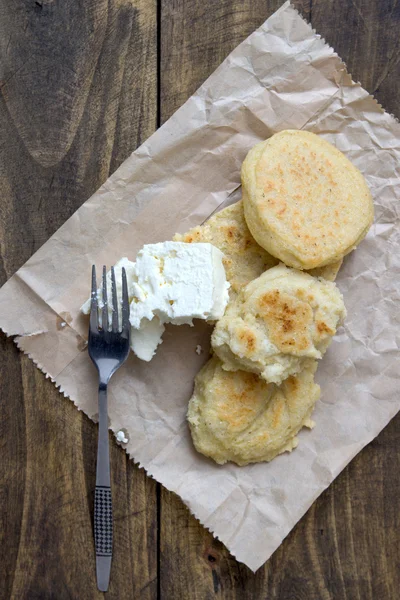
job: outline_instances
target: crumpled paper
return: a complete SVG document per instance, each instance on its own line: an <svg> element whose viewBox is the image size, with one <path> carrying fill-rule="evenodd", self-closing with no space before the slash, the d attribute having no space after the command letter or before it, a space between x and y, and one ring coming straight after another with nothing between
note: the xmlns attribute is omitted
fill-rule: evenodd
<svg viewBox="0 0 400 600"><path fill-rule="evenodd" d="M358 84L353 82L337 56L287 2L244 42L237 47L203 85L148 141L135 151L106 182L0 290L0 327L9 335L17 335L16 342L75 404L92 418L97 414L97 378L85 348L87 321L78 311L89 292L91 265L114 264L122 255L133 259L142 244L171 239L176 231L182 232L204 221L210 214L239 195L241 162L252 145L278 131L290 128L310 130L323 136L341 150L364 173L375 199L375 224L358 249L346 258L338 278L348 311L347 323L335 339L316 373L323 392L313 417L318 425L311 431L301 431L299 447L291 454L280 455L274 462L241 467L229 464L222 467L194 452L185 417L195 374L208 357L210 328L205 325L168 327L155 359L149 365L132 356L115 377L110 388L109 409L112 431L124 430L128 439L126 450L148 473L182 498L196 517L226 545L236 558L255 570L263 564L317 497L357 453L376 436L400 408L398 355L400 314L398 309L400 265L399 195L400 125ZM198 344L204 352L196 354Z"/></svg>

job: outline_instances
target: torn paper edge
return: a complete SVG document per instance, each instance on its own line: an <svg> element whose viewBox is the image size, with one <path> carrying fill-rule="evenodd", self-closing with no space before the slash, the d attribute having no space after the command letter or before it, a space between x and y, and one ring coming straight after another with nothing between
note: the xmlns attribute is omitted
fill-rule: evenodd
<svg viewBox="0 0 400 600"><path fill-rule="evenodd" d="M48 333L47 329L34 332L26 333L10 333L2 327L0 327L7 337L16 337L13 341L21 352L29 357L38 369L44 374L46 378L51 380L60 394L74 403L77 409L82 412L73 397L66 393L61 384L57 384L56 380L46 372L42 364L37 360L32 352L27 352L22 349L17 338L33 336ZM337 73L345 72L351 80L352 85L362 87L361 83L354 81L347 68L346 64L336 52L332 46L319 34L316 31L306 19L294 6L287 2L276 12L291 10L295 12L312 32L314 36L321 40L325 47L330 50L335 58L337 58L341 67L337 69ZM312 497L312 502L302 513L296 520L296 524L302 518L322 492L326 490L352 459L376 437L374 434L360 445L356 452L344 463L342 470L320 490L316 490L315 494ZM218 534L218 526L212 527L205 524L193 511L186 501L182 498L190 513L199 523L217 539L224 543L224 534ZM143 469L148 476L159 482L168 490L174 492L163 480L162 476L156 477L153 472L142 465L140 461L135 460L134 456L126 449L125 450L128 456L139 469ZM381 113L386 114L396 123L400 125L400 120L392 114L385 111L383 107L373 94L368 94L368 96L374 103ZM229 549L230 554L240 562L242 561L233 550ZM285 539L295 525L293 525L288 530L283 539ZM388 424L398 411L396 411L380 431ZM258 568L249 568L255 573L264 563L262 563ZM240 186L230 193L235 193ZM93 418L87 415L89 419L93 421ZM280 546L281 542L276 547L274 551ZM218 208L214 212L218 212ZM111 431L115 432L111 427Z"/></svg>
<svg viewBox="0 0 400 600"><path fill-rule="evenodd" d="M333 54L339 61L346 73L351 79L352 83L360 87L363 87L362 83L353 79L352 75L347 67L347 65L344 60L340 57L333 47L328 43L324 37L317 32L315 28L313 28L311 23L300 13L298 9L293 6L289 0L281 7L280 10L288 8L294 11L301 19L313 33L315 36L323 42L325 47L332 50ZM374 95L369 93L367 89L368 95L375 103L383 114L386 114L394 120L398 124L400 124L400 119L393 114L386 111L382 105Z"/></svg>

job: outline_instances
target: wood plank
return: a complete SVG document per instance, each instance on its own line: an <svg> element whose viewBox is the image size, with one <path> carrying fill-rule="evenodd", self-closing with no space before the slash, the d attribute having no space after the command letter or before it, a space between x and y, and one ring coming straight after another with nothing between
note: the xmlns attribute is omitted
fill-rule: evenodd
<svg viewBox="0 0 400 600"><path fill-rule="evenodd" d="M33 253L155 127L156 56L155 3L135 0L133 8L125 2L86 2L87 12L76 12L74 17L57 14L58 7L44 0L29 6L22 2L13 2L14 10L0 6L0 42L8 58L2 70L0 109L3 145L0 149L1 202L0 207L0 283L4 281ZM399 587L399 485L392 473L399 473L398 455L399 421L398 417L346 470L310 510L265 567L255 575L238 563L192 518L179 499L163 490L161 501L161 598L290 598L396 598ZM0 597L96 598L92 558L86 547L91 537L92 492L94 479L95 427L58 394L26 357L21 357L11 342L0 335L0 440L2 460L0 464ZM281 2L202 2L163 1L162 9L162 50L161 117L165 121L234 47L275 9ZM398 111L398 57L393 33L399 17L395 2L352 2L350 20L345 16L348 8L329 1L313 0L312 7L304 0L296 4L346 60L355 78L367 85L390 110ZM122 494L116 512L116 545L122 552L116 560L110 598L156 597L156 515L154 483L133 467L113 442L112 449L113 478ZM67 32L75 44L65 42L64 51L72 52L69 70L83 78L86 85L68 84L73 96L83 89L88 96L69 103L60 90L66 76L50 69L61 57L50 57L34 44L55 20L65 25L70 17L75 23ZM35 78L23 63L36 56ZM79 39L92 44L80 55ZM42 91L50 86L52 103ZM76 544L75 532L80 531L82 543ZM62 461L59 448L66 450ZM88 65L80 64L89 55Z"/></svg>
<svg viewBox="0 0 400 600"><path fill-rule="evenodd" d="M315 600L397 598L400 581L399 558L400 535L399 518L399 469L398 445L400 430L400 415L355 459L315 503L263 568L254 574L230 555L224 546L199 524L177 496L163 489L161 493L160 537L160 582L161 598L206 599L210 598L241 599L267 598L273 600L292 598ZM231 50L279 6L281 2L197 2L184 0L162 0L161 56L161 117L164 122L197 88ZM395 1L363 0L363 2L339 3L328 0L301 0L295 4L305 18L312 18L312 24L336 49L348 64L351 71L390 110L400 115L399 101L400 83L396 76L399 63L399 53L396 46L399 12Z"/></svg>
<svg viewBox="0 0 400 600"><path fill-rule="evenodd" d="M196 90L236 46L256 28L260 26L282 3L280 0L246 0L241 2L228 0L201 2L193 0L161 0L161 77L160 102L161 122L167 120Z"/></svg>
<svg viewBox="0 0 400 600"><path fill-rule="evenodd" d="M336 50L346 63L348 69L355 81L360 81L365 89L375 96L385 109L396 116L400 117L400 106L398 81L400 76L400 54L398 46L400 15L400 4L395 0L352 0L347 3L339 3L332 0L312 0L312 24Z"/></svg>
<svg viewBox="0 0 400 600"><path fill-rule="evenodd" d="M163 0L161 15L161 63L160 106L161 122L167 120L203 82L235 47L281 5L281 1L247 1L234 3L230 1L197 3L193 0ZM197 522L177 496L161 489L160 540L161 544L160 585L162 598L181 598L199 599L215 597L254 598L254 593L261 591L264 577L258 577L257 584L248 589L249 570L235 561L221 544L213 539L212 535Z"/></svg>
<svg viewBox="0 0 400 600"><path fill-rule="evenodd" d="M155 130L157 115L157 59L156 0L92 0L58 3L44 1L28 3L19 1L0 5L0 41L2 45L0 113L1 132L0 161L1 198L0 203L0 284L5 282L101 184L134 149ZM68 401L64 399L27 357L19 354L11 340L0 334L0 442L2 459L0 463L0 598L97 598L103 596L96 591L92 526L97 428ZM139 596L149 600L157 596L157 523L156 484L129 461L121 448L111 439L111 461L114 487L115 551L109 598L128 599Z"/></svg>

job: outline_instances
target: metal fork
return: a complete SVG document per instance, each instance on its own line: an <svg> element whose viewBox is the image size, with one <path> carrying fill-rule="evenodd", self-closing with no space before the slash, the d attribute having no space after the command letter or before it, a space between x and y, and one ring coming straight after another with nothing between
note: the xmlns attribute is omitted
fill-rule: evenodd
<svg viewBox="0 0 400 600"><path fill-rule="evenodd" d="M118 303L114 267L111 268L112 310L111 328L109 322L107 292L106 267L103 267L102 288L103 307L99 310L97 293L96 274L95 266L93 264L92 273L91 306L89 327L88 350L89 355L98 370L99 378L99 391L98 395L99 409L99 426L97 460L94 517L94 526L96 557L96 566L97 586L100 591L108 591L111 567L113 531L109 451L107 400L107 386L112 376L128 357L130 344L129 305L126 272L122 267L122 318L121 331L119 326Z"/></svg>

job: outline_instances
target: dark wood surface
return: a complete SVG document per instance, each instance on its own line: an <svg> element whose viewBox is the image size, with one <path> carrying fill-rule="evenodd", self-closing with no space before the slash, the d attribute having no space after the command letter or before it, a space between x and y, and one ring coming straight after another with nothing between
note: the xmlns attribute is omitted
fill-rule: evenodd
<svg viewBox="0 0 400 600"><path fill-rule="evenodd" d="M0 0L0 284L4 283L100 185L117 166L188 98L231 50L282 4L279 0L15 0ZM132 464L112 439L111 446L115 520L115 550L109 599L202 599L337 600L398 599L400 592L400 417L396 418L345 470L312 507L264 567L255 574L239 563L191 516L179 498L165 490ZM97 599L103 595L96 590L92 544L92 515L97 427L75 409L12 343L0 334L0 599ZM294 4L345 60L351 73L393 114L400 116L400 4L395 0L297 0Z"/></svg>

